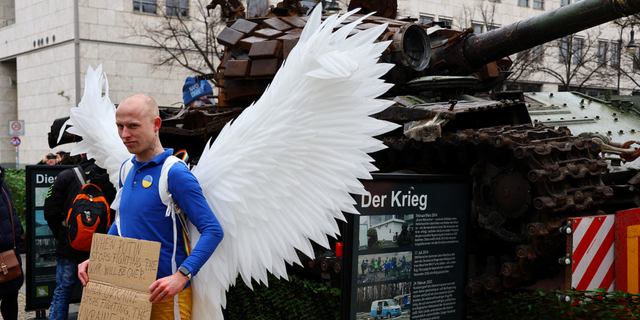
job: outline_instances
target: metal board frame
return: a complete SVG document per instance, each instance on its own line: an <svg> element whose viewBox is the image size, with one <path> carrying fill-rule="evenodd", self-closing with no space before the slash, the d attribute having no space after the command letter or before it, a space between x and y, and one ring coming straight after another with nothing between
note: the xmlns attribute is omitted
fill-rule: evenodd
<svg viewBox="0 0 640 320"><path fill-rule="evenodd" d="M464 319L466 299L464 289L467 279L467 248L466 243L468 219L470 208L470 187L469 178L465 176L408 174L373 174L373 180L363 182L370 196L356 196L356 208L361 215L347 215L347 223L343 229L344 243L341 320L353 320L372 316L371 304L389 299L398 300L401 306L399 319ZM392 238L404 221L414 228L414 243L408 247L398 247L398 241ZM381 248L369 248L361 234L370 228L375 228L381 240ZM362 261L374 261L380 259L377 271L367 265L363 273ZM387 258L392 262L395 256L395 263L386 263ZM384 310L382 317L388 316ZM398 309L393 316L397 318ZM387 296L377 292L386 292ZM365 227L360 227L361 221ZM405 307L404 302L410 302Z"/></svg>
<svg viewBox="0 0 640 320"><path fill-rule="evenodd" d="M60 172L66 169L75 167L68 165L31 165L26 167L26 232L27 236L26 265L26 302L25 311L47 310L50 306L56 284L55 276L57 263L55 253L56 241L44 217L44 201L50 188ZM69 303L80 303L82 288L78 280Z"/></svg>

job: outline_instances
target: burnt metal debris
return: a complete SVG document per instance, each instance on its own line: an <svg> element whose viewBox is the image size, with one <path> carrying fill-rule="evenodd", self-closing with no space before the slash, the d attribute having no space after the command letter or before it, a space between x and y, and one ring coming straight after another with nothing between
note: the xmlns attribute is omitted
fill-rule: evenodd
<svg viewBox="0 0 640 320"><path fill-rule="evenodd" d="M395 103L375 117L401 124L402 128L378 137L389 147L372 155L380 172L404 172L466 175L473 179L473 203L469 247L469 282L466 290L469 295L532 284L538 280L554 276L562 270L566 249L567 217L592 215L602 211L608 213L640 205L638 167L630 166L622 170L613 170L612 154L624 154L617 162L630 162L640 154L630 143L614 143L612 135L635 134L628 128L610 133L589 131L574 135L566 125L599 122L604 115L553 119L559 123L538 117L563 106L531 108L531 96L518 92L488 93L507 78L512 63L508 55L623 16L640 12L640 0L584 0L505 27L475 35L472 29L458 31L433 23L422 25L414 23L415 19L395 20L378 16L367 17L351 34L385 23L389 24L379 40L392 40L380 61L396 64L384 78L395 86L383 97ZM218 88L217 105L184 108L162 108L163 127L160 132L164 146L187 149L192 158L197 158L207 140L216 137L224 125L260 97L297 42L307 18L296 11L300 2L291 1L280 4L281 16L248 19L240 18L230 21L216 40L226 48L214 80ZM340 277L343 262L330 252L301 260L307 269L336 279ZM50 134L50 146L55 146L61 120L56 120ZM621 117L639 117L640 110L612 116L618 124ZM588 111L591 99L576 104ZM62 144L77 138L64 133ZM563 94L545 94L547 99L558 99ZM376 6L386 8L390 2L377 1ZM355 15L348 18L345 24L362 16Z"/></svg>

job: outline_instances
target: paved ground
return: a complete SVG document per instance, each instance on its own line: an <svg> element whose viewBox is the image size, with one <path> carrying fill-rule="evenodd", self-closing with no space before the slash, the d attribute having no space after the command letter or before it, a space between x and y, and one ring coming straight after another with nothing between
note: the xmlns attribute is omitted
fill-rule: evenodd
<svg viewBox="0 0 640 320"><path fill-rule="evenodd" d="M36 312L25 312L26 300L26 282L21 288L18 298L19 310L18 320L36 319ZM72 304L69 311L70 313L68 320L75 320L77 317L77 313L79 308L79 304ZM26 261L25 254L22 254L22 261ZM26 268L23 268L23 271L26 272ZM0 319L2 319L1 315ZM48 310L47 313L48 316Z"/></svg>

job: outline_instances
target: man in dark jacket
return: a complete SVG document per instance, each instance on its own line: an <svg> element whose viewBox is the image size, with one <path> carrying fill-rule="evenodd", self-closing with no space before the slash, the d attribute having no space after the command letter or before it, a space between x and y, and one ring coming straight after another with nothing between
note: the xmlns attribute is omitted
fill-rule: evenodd
<svg viewBox="0 0 640 320"><path fill-rule="evenodd" d="M411 234L407 229L409 223L405 222L402 225L402 229L401 233L398 237L397 242L398 247L409 247L409 246L413 245L413 238Z"/></svg>
<svg viewBox="0 0 640 320"><path fill-rule="evenodd" d="M0 182L1 186L0 199L0 252L3 252L15 248L17 259L22 269L22 263L19 250L20 240L23 230L20 220L16 212L8 187L4 182L5 174L4 170L0 165ZM18 296L19 290L24 282L24 276L22 274L16 278L0 284L0 296L1 304L0 311L3 319L8 320L17 320L18 314ZM13 224L11 217L13 215Z"/></svg>
<svg viewBox="0 0 640 320"><path fill-rule="evenodd" d="M71 247L68 235L68 229L65 224L68 212L71 207L76 196L82 187L73 169L67 169L60 173L51 187L45 200L44 213L45 218L57 241L56 253L57 259L56 283L49 315L49 320L67 320L69 303L77 278L77 268L78 264L89 258L89 252L77 250ZM86 160L84 156L79 169L85 174L85 180L89 180L100 187L108 202L111 203L115 197L116 190L109 180L109 176L105 170L95 165L94 160Z"/></svg>

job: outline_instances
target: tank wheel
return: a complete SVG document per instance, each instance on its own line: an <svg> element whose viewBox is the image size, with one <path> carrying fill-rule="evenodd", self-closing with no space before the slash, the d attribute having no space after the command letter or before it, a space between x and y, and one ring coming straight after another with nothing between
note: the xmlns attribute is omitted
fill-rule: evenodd
<svg viewBox="0 0 640 320"><path fill-rule="evenodd" d="M522 242L528 238L527 228L528 220L525 214L530 208L531 198L531 187L526 175L513 161L509 161L504 164L495 162L501 157L497 156L489 160L481 161L472 168L473 184L473 198L478 214L478 221L481 227L492 232L504 240L512 242Z"/></svg>
<svg viewBox="0 0 640 320"><path fill-rule="evenodd" d="M391 312L387 313L387 319L390 319L391 317L391 313L389 313Z"/></svg>

